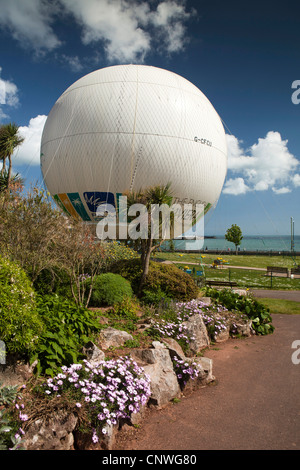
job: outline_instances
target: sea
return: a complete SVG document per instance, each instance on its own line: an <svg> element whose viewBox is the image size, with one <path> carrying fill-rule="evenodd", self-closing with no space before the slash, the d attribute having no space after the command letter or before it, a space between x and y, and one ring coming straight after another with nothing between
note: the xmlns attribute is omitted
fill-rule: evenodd
<svg viewBox="0 0 300 470"><path fill-rule="evenodd" d="M293 252L300 253L300 235L294 236L293 243L293 251L292 248L292 243L291 236L244 236L238 249L239 251L254 252ZM213 237L205 237L204 240L173 240L174 251L185 251L208 251L227 252L231 251L235 252L235 245L232 243L227 241L224 236L217 236ZM165 250L169 250L168 241L164 245Z"/></svg>

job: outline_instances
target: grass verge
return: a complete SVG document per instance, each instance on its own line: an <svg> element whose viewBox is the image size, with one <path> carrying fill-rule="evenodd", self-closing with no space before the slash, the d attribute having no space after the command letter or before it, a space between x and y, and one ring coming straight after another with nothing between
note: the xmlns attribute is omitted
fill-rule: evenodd
<svg viewBox="0 0 300 470"><path fill-rule="evenodd" d="M175 262L195 263L199 263L201 257L203 264L212 264L215 259L222 257L229 265L236 266L243 266L255 268L265 268L268 266L280 266L290 268L295 266L293 259L289 256L284 255L280 256L246 255L239 255L223 253L218 254L192 253L162 252L157 252L155 257L162 259L169 260ZM300 264L300 258L296 257L296 264Z"/></svg>
<svg viewBox="0 0 300 470"><path fill-rule="evenodd" d="M257 300L270 309L271 316L273 314L300 314L300 302L293 301L289 300L278 299L264 298L260 298Z"/></svg>

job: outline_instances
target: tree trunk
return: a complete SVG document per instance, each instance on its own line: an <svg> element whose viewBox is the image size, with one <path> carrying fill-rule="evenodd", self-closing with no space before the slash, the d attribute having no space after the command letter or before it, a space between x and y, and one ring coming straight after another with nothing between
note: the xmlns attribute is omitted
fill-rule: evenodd
<svg viewBox="0 0 300 470"><path fill-rule="evenodd" d="M8 175L8 179L7 184L9 189L9 186L11 178L12 166L11 156L9 153L8 157L9 163Z"/></svg>
<svg viewBox="0 0 300 470"><path fill-rule="evenodd" d="M142 254L142 269L143 269L138 292L139 296L141 294L144 283L149 271L149 267L151 254L152 250L152 240L150 237L146 242L146 248L144 252Z"/></svg>

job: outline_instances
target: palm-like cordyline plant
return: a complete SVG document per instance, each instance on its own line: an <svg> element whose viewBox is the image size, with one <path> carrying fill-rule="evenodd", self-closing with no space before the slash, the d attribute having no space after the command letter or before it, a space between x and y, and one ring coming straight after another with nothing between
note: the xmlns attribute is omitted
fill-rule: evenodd
<svg viewBox="0 0 300 470"><path fill-rule="evenodd" d="M14 191L14 192L22 190L24 182L23 180L18 173L15 175L11 176L10 180L8 183L9 178L8 171L4 170L5 171L1 171L0 178L0 193L1 193L9 189L10 191Z"/></svg>
<svg viewBox="0 0 300 470"><path fill-rule="evenodd" d="M6 158L9 161L8 176L7 184L9 188L11 179L12 165L12 156L15 149L23 143L24 138L20 136L19 131L19 127L14 123L10 123L0 126L0 157L3 161L3 165L2 167L1 174L3 177L6 167Z"/></svg>
<svg viewBox="0 0 300 470"><path fill-rule="evenodd" d="M143 238L139 239L139 244L141 252L142 274L140 285L140 293L148 273L151 254L164 240L164 236L161 224L159 228L162 234L157 234L157 243L154 243L153 233L151 233L151 217L153 216L152 207L153 205L160 206L165 205L171 206L173 198L171 194L170 183L169 183L164 186L155 186L136 192L131 192L127 194L127 207L129 208L135 204L141 204L147 207L147 215L146 213L147 221L147 239Z"/></svg>

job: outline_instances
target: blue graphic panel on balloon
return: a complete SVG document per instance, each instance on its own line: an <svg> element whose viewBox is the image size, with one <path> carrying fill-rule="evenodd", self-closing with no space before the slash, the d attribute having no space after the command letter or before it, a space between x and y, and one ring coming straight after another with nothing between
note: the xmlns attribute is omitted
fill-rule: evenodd
<svg viewBox="0 0 300 470"><path fill-rule="evenodd" d="M85 201L90 211L92 212L95 217L96 215L98 206L104 204L109 204L115 207L115 201L114 194L109 192L85 192L83 193L85 200Z"/></svg>
<svg viewBox="0 0 300 470"><path fill-rule="evenodd" d="M68 197L79 216L85 221L89 221L91 220L88 214L87 213L85 208L81 200L79 193L67 193Z"/></svg>

